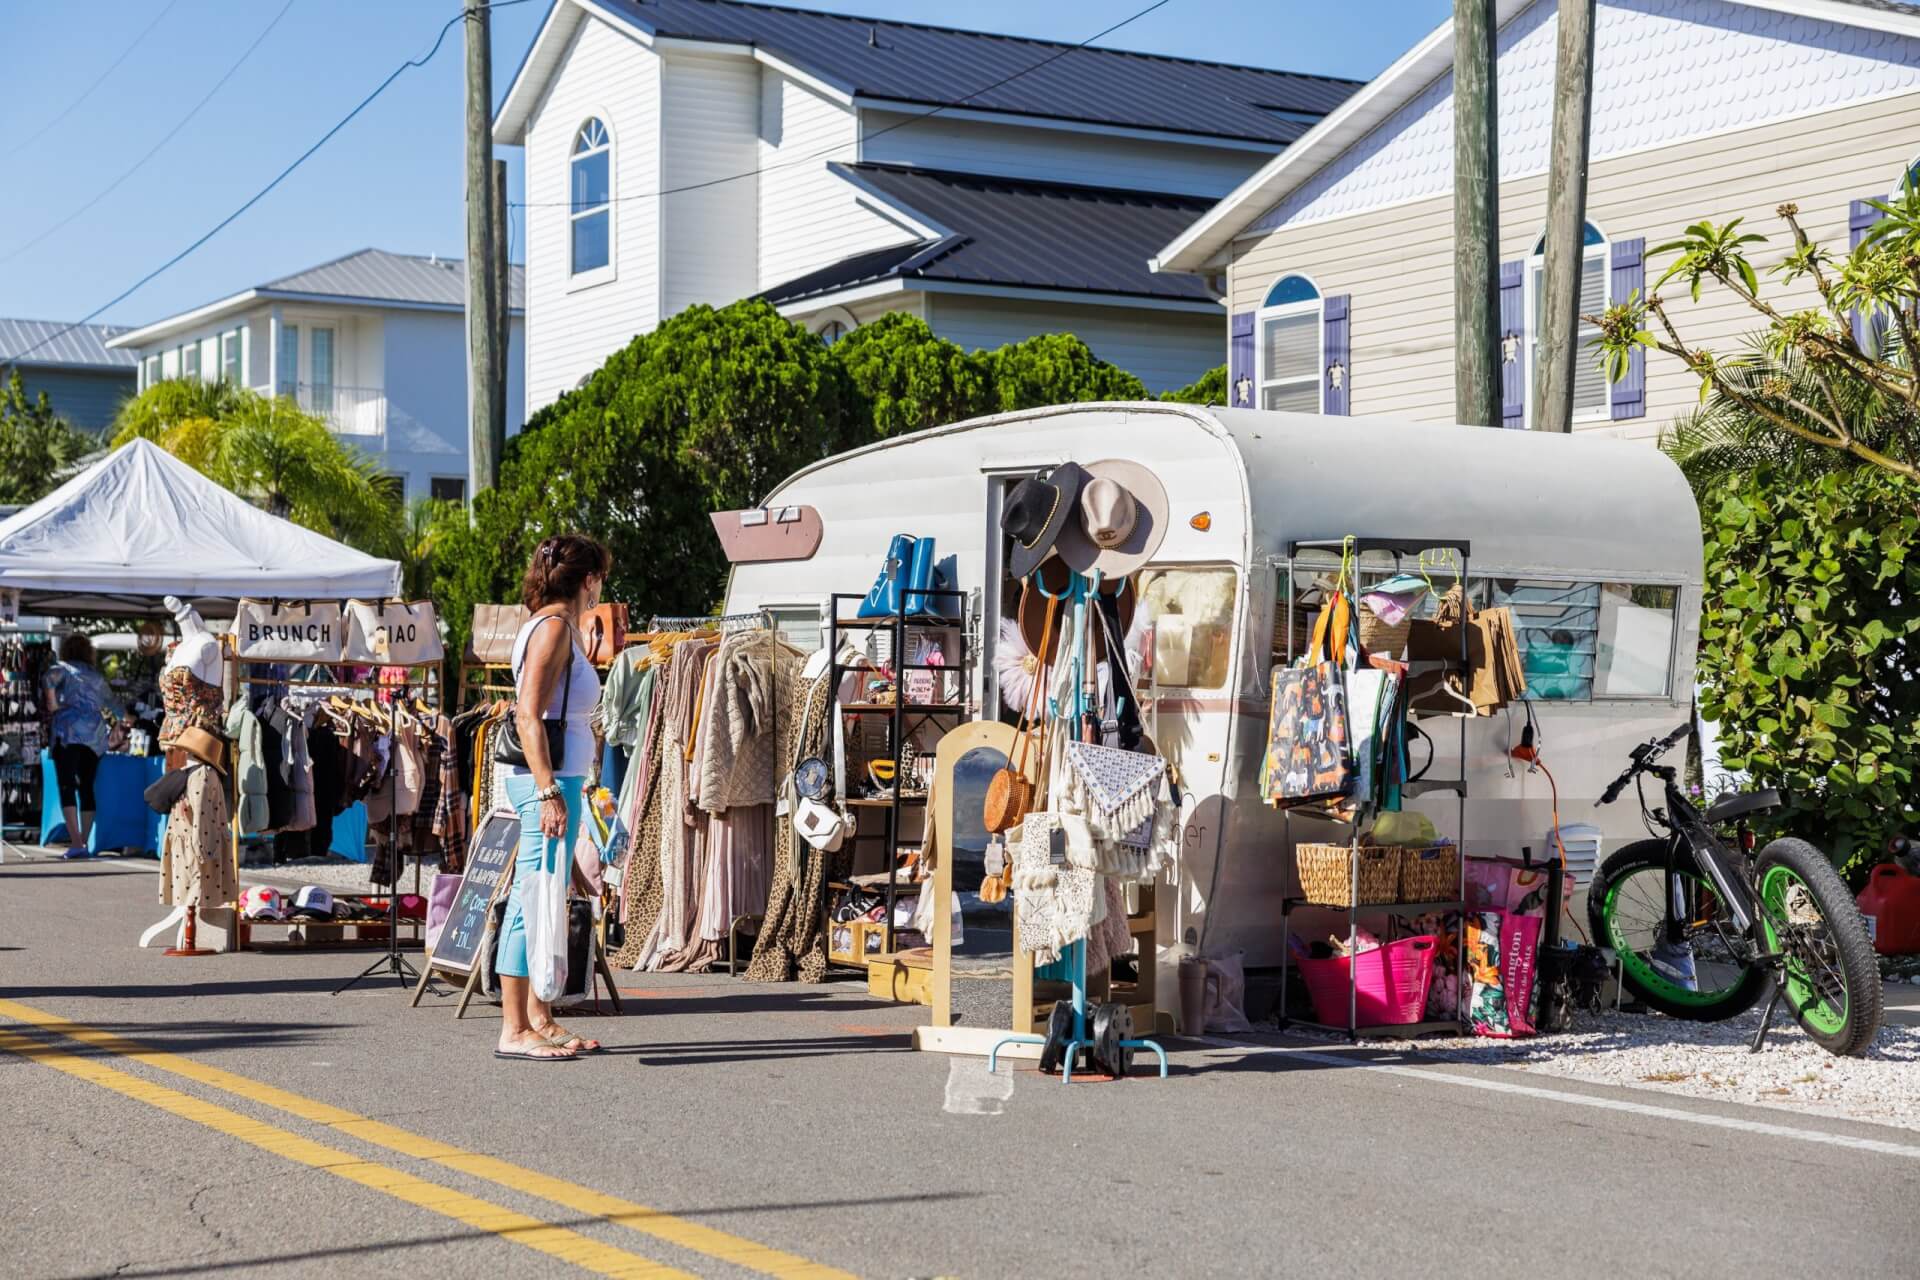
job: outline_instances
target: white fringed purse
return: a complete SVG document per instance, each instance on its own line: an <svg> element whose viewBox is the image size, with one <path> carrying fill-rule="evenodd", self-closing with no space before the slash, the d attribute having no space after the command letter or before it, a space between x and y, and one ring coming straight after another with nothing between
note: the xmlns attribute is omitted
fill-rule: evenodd
<svg viewBox="0 0 1920 1280"><path fill-rule="evenodd" d="M1062 797L1064 809L1084 816L1090 828L1100 872L1109 876L1143 881L1152 879L1174 853L1176 810L1172 802L1166 761L1162 757L1081 742L1065 743L1065 783Z"/></svg>

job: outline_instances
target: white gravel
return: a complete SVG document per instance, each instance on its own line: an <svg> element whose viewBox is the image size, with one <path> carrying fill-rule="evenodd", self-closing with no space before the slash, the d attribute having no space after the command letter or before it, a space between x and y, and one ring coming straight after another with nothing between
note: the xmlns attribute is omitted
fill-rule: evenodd
<svg viewBox="0 0 1920 1280"><path fill-rule="evenodd" d="M1831 1116L1920 1130L1920 1027L1887 1025L1864 1058L1837 1058L1814 1044L1790 1018L1777 1017L1764 1050L1756 1056L1747 1047L1760 1019L1759 1009L1721 1023L1692 1023L1660 1016L1619 1013L1582 1016L1571 1034L1511 1040L1466 1037L1409 1041L1362 1040L1366 1047L1398 1049L1415 1059L1501 1066L1549 1076L1773 1107L1802 1114Z"/></svg>

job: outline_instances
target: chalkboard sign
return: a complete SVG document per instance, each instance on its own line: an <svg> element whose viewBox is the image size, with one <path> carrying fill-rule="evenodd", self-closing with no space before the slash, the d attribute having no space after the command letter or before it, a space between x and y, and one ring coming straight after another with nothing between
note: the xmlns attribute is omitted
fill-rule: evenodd
<svg viewBox="0 0 1920 1280"><path fill-rule="evenodd" d="M429 958L433 968L467 972L474 968L485 933L489 906L511 880L511 870L519 847L521 827L517 814L498 811L487 818L469 847L463 880Z"/></svg>

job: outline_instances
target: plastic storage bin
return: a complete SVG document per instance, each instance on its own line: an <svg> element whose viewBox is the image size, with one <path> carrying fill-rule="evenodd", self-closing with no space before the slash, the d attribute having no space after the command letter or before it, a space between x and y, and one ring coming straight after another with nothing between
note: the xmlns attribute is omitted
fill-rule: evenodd
<svg viewBox="0 0 1920 1280"><path fill-rule="evenodd" d="M1423 1020L1439 941L1429 934L1396 941L1360 954L1354 962L1345 957L1299 959L1297 963L1310 995L1316 1021L1333 1026L1346 1027L1348 1016L1348 972L1350 963L1356 963L1358 1027L1413 1024Z"/></svg>

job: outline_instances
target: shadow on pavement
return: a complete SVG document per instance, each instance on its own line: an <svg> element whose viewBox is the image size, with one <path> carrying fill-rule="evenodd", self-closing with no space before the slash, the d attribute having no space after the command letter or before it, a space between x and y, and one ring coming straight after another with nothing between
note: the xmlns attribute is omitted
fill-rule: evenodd
<svg viewBox="0 0 1920 1280"><path fill-rule="evenodd" d="M218 1262L199 1260L189 1265L124 1266L111 1271L92 1273L83 1280L150 1280L256 1269L264 1270L296 1260L365 1258L409 1249L472 1241L487 1241L499 1238L497 1233L475 1229L419 1236L401 1241L345 1245L328 1248L302 1248L294 1255L261 1255ZM710 1217L743 1213L803 1212L938 1201L958 1201L982 1198L983 1192L958 1191L866 1198L666 1210L659 1212L676 1217ZM604 1218L575 1216L542 1220L542 1225L574 1230L605 1225Z"/></svg>
<svg viewBox="0 0 1920 1280"><path fill-rule="evenodd" d="M252 980L198 981L187 979L175 984L120 985L28 986L0 989L0 996L21 1000L74 996L107 999L163 999L185 996L326 994L338 989L347 978L343 975L307 978L267 978ZM361 959L373 953L356 953L354 959Z"/></svg>
<svg viewBox="0 0 1920 1280"><path fill-rule="evenodd" d="M904 1033L897 1037L879 1037L863 1034L795 1039L710 1041L637 1045L608 1045L605 1050L607 1056L631 1056L648 1066L682 1066L843 1055L848 1054L895 1054L912 1052L910 1034Z"/></svg>
<svg viewBox="0 0 1920 1280"><path fill-rule="evenodd" d="M276 1022L269 1025L239 1021L164 1023L136 1022L89 1022L88 1027L136 1042L145 1050L184 1054L234 1048L257 1049L292 1045L312 1041L318 1032L333 1033L343 1029L338 1025ZM62 1038L45 1043L40 1052L113 1060L126 1056L99 1044ZM21 1024L4 1024L6 1029L32 1036L39 1028ZM14 1056L9 1053L0 1056L2 1062ZM38 1056L33 1050L21 1056Z"/></svg>

